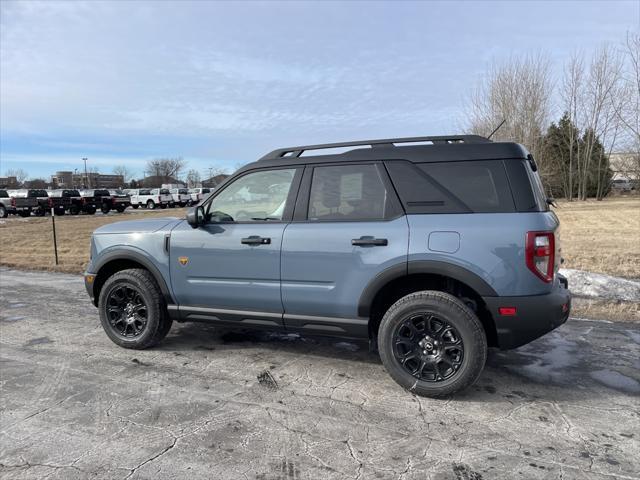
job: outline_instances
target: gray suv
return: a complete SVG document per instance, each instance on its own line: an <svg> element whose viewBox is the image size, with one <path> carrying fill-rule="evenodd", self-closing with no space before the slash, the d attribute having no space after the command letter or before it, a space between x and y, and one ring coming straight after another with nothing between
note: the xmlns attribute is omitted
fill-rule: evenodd
<svg viewBox="0 0 640 480"><path fill-rule="evenodd" d="M188 211L186 219L160 218L113 223L95 230L91 240L91 259L85 275L86 288L98 310L106 334L121 347L140 349L155 345L167 334L173 322L204 321L231 327L249 327L367 339L377 348L386 370L401 386L417 394L436 397L450 394L474 383L484 367L488 347L511 349L529 342L563 324L569 316L571 299L566 279L557 273L560 262L559 221L549 207L532 156L518 143L494 143L478 135L392 139L295 147L276 150L237 171L200 205Z"/></svg>

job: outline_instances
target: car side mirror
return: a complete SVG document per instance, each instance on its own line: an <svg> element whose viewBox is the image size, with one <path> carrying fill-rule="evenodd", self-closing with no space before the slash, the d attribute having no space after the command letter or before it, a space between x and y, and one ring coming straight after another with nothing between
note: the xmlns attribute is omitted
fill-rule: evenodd
<svg viewBox="0 0 640 480"><path fill-rule="evenodd" d="M198 206L188 210L186 214L186 219L190 226L195 229L204 224L205 215L203 206Z"/></svg>

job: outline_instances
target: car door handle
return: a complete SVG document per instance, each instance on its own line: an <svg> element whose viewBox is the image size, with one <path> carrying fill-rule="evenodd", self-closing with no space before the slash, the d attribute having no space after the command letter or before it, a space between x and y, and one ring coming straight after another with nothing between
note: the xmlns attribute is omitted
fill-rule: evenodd
<svg viewBox="0 0 640 480"><path fill-rule="evenodd" d="M271 239L267 237L253 236L249 236L249 237L240 239L242 244L251 245L264 245L269 244L271 243Z"/></svg>
<svg viewBox="0 0 640 480"><path fill-rule="evenodd" d="M350 243L354 246L387 246L389 241L385 238L380 238L368 237L364 236L357 239L352 239Z"/></svg>

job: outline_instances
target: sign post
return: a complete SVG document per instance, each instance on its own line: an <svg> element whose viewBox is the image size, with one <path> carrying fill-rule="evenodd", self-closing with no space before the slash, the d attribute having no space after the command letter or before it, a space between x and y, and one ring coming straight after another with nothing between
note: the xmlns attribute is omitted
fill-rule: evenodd
<svg viewBox="0 0 640 480"><path fill-rule="evenodd" d="M54 251L55 255L55 263L56 267L59 263L58 261L57 242L56 232L55 219L55 211L53 207L51 209L52 226L53 234Z"/></svg>

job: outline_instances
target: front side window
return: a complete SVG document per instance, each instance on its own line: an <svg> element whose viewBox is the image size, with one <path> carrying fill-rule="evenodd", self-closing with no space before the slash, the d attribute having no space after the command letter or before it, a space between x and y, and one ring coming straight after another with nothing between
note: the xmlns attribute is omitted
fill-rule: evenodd
<svg viewBox="0 0 640 480"><path fill-rule="evenodd" d="M211 219L220 222L243 222L276 221L282 220L286 203L294 177L296 169L283 169L281 170L267 170L247 174L234 181L216 196L209 205L208 214Z"/></svg>
<svg viewBox="0 0 640 480"><path fill-rule="evenodd" d="M381 220L385 218L388 199L388 194L382 179L376 166L370 165L354 165L315 167L313 172L308 211L308 219L313 221L350 220Z"/></svg>

